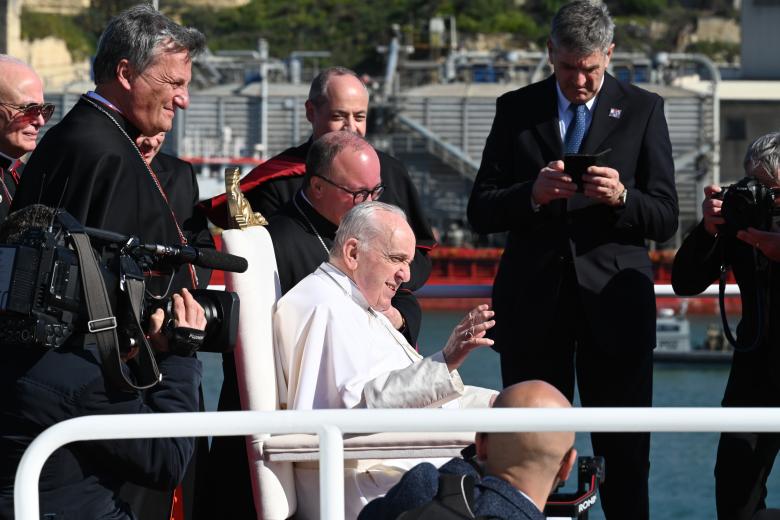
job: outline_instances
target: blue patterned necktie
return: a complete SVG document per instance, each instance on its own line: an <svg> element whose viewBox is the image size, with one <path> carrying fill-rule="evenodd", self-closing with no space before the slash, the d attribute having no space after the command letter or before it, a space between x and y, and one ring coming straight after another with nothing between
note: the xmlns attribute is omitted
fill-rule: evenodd
<svg viewBox="0 0 780 520"><path fill-rule="evenodd" d="M574 112L574 117L566 133L564 143L564 150L565 154L577 154L587 129L587 108L585 104L570 104L569 109Z"/></svg>

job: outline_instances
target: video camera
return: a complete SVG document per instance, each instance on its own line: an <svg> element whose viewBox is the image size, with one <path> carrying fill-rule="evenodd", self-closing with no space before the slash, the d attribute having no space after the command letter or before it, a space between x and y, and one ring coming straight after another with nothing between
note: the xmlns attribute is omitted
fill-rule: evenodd
<svg viewBox="0 0 780 520"><path fill-rule="evenodd" d="M748 176L727 187L721 192L713 194L713 198L723 201L721 214L725 221L720 230L730 236L735 236L738 231L751 227L764 231L770 230L772 223L772 217L780 215L780 211L775 205L775 199L780 193L780 189L767 187L754 177Z"/></svg>
<svg viewBox="0 0 780 520"><path fill-rule="evenodd" d="M143 244L137 237L128 237L108 231L84 227L67 212L37 205L25 208L10 215L0 230L0 346L20 345L50 349L63 347L75 336L115 329L119 352L124 352L144 341L149 316L158 308L167 308L170 314L170 294L155 296L146 291L143 274L166 265L173 267L184 264L192 264L209 268L241 272L246 271L247 263L243 258L184 245ZM205 336L199 350L215 352L231 351L234 347L237 333L239 301L235 293L220 291L192 290L193 297L204 309L207 322ZM110 316L94 320L86 296L101 281L88 278L85 263L96 265L110 309ZM89 255L86 263L76 241L79 236L88 236ZM170 346L175 354L187 355L198 349L198 344L177 351L175 342Z"/></svg>
<svg viewBox="0 0 780 520"><path fill-rule="evenodd" d="M603 483L605 476L605 459L599 456L578 457L578 477L577 490L573 493L562 493L556 492L550 495L543 513L548 517L559 517L587 519L589 511L593 508L597 500L598 487Z"/></svg>

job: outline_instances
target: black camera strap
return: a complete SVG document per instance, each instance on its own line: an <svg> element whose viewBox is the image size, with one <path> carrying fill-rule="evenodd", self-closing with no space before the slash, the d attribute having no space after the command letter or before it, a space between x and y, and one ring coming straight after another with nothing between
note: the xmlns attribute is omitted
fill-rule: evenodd
<svg viewBox="0 0 780 520"><path fill-rule="evenodd" d="M140 347L146 349L144 358L150 357L155 380L148 384L136 385L128 377L120 353L118 337L116 332L117 322L116 317L112 315L111 306L103 277L94 254L88 236L81 230L69 229L79 258L85 301L88 312L88 332L95 337L103 366L105 377L117 388L123 391L132 392L152 387L160 381L161 377L149 345L144 337ZM133 292L138 291L137 286L133 283ZM143 283L141 283L141 296L143 295Z"/></svg>
<svg viewBox="0 0 780 520"><path fill-rule="evenodd" d="M752 344L748 346L743 345L733 335L727 319L725 303L725 287L730 266L725 257L725 241L721 241L720 253L721 257L719 284L719 304L723 330L728 341L736 351L747 352L755 350L766 337L768 332L766 312L769 306L766 297L765 285L762 281L757 279L755 284L756 288L755 294L756 300L756 333ZM753 250L755 272L757 277L768 272L768 261L758 250Z"/></svg>
<svg viewBox="0 0 780 520"><path fill-rule="evenodd" d="M120 261L120 274L124 287L123 293L127 295L129 304L132 311L136 333L137 341L141 350L135 359L140 367L139 374L152 374L153 376L149 383L144 383L140 386L132 385L137 389L145 389L155 385L162 380L153 350L149 344L141 324L142 303L144 299L145 283L143 278L138 278L128 275L125 270L125 262Z"/></svg>

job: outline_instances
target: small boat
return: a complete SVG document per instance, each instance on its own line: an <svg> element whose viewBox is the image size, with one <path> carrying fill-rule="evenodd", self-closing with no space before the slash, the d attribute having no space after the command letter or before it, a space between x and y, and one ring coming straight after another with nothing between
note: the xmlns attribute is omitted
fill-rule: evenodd
<svg viewBox="0 0 780 520"><path fill-rule="evenodd" d="M683 304L678 312L671 308L660 308L656 322L656 348L654 352L654 361L661 362L696 363L729 363L732 356L732 350L709 350L702 345L695 349L691 344L690 329L690 323L686 315L686 305ZM722 332L718 329L713 331L714 334L722 336Z"/></svg>

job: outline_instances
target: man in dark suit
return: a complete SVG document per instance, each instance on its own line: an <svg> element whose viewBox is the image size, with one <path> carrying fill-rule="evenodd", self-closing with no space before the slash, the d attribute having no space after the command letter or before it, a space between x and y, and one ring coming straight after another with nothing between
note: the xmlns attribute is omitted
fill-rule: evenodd
<svg viewBox="0 0 780 520"><path fill-rule="evenodd" d="M32 68L20 60L7 55L0 55L0 224L8 214L20 177L21 157L35 148L39 131L46 123L54 111L54 104L44 103L43 88L41 80Z"/></svg>
<svg viewBox="0 0 780 520"><path fill-rule="evenodd" d="M468 476L476 480L474 502L471 506L474 516L510 520L544 520L543 511L548 498L559 482L565 482L576 462L577 453L573 446L575 437L573 432L507 432L503 433L476 433L476 461L454 458L437 470L431 463L419 464L406 473L398 484L383 497L373 500L361 512L358 520L391 520L406 511L415 510L410 518L426 518L421 508L436 496L439 489L439 474ZM570 403L555 387L542 381L528 381L507 387L498 395L493 408L519 407L570 408Z"/></svg>
<svg viewBox="0 0 780 520"><path fill-rule="evenodd" d="M676 230L678 213L671 148L661 97L620 82L605 72L612 55L614 26L605 5L579 0L562 7L554 17L548 45L549 58L555 72L551 77L500 97L468 208L469 221L478 233L510 232L492 292L497 324L493 336L500 353L504 386L529 379L542 379L556 385L569 399L573 399L575 374L583 406L651 406L652 396L652 350L655 345L655 306L652 271L645 244L646 240L666 241ZM594 452L606 458L606 480L602 489L602 504L608 518L648 518L649 433L633 434L592 434ZM590 166L583 176L582 192L566 170L565 153L595 154L610 149L599 166Z"/></svg>

